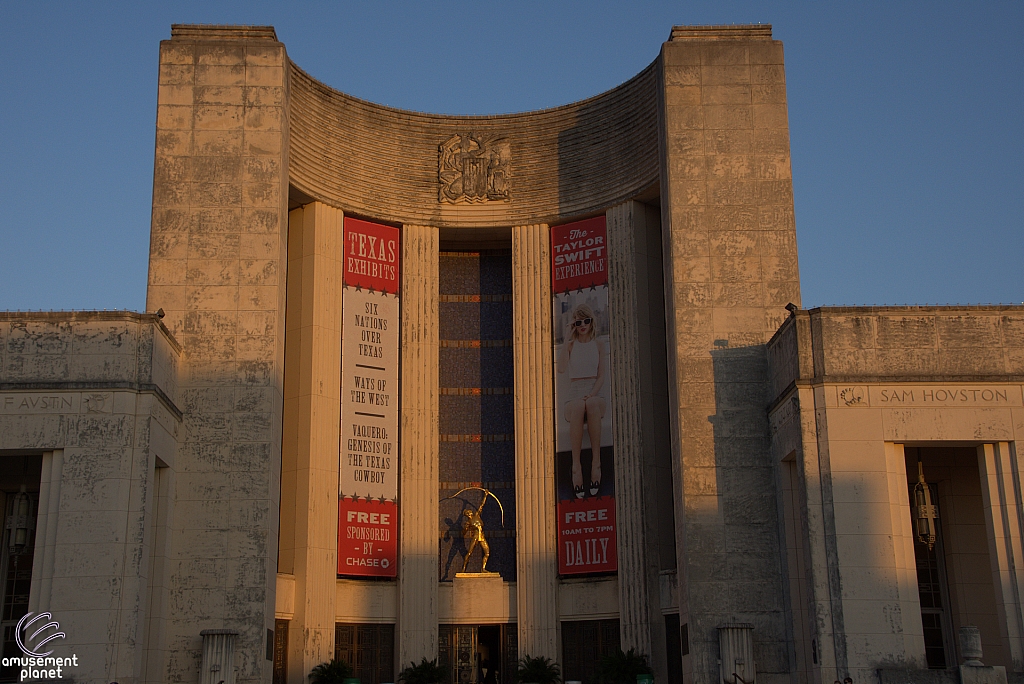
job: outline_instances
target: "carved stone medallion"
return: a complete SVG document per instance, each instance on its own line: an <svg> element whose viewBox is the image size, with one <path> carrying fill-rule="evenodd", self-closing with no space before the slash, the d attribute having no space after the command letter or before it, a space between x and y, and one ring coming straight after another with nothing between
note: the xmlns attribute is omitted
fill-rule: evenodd
<svg viewBox="0 0 1024 684"><path fill-rule="evenodd" d="M455 135L439 145L438 171L439 189L439 202L454 204L466 202L477 203L492 201L511 201L511 145L508 139L500 136L475 133L464 133Z"/></svg>

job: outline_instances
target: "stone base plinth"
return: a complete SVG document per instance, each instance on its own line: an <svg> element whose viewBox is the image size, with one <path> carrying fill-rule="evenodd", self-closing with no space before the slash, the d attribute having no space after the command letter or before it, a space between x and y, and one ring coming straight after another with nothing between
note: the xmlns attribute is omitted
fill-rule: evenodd
<svg viewBox="0 0 1024 684"><path fill-rule="evenodd" d="M1005 666L974 666L963 664L960 668L961 680L962 684L1007 684L1007 678Z"/></svg>
<svg viewBox="0 0 1024 684"><path fill-rule="evenodd" d="M455 622L465 624L483 624L504 623L509 621L509 587L502 579L499 573L485 572L481 573L457 573L451 585L451 611Z"/></svg>

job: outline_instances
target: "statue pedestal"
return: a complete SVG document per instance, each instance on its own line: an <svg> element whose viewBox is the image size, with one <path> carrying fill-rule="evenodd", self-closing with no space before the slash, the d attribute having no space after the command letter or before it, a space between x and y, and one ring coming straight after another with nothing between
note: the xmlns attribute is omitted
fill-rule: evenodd
<svg viewBox="0 0 1024 684"><path fill-rule="evenodd" d="M491 572L482 573L457 573L452 584L452 605L454 614L481 623L490 622L506 622L509 609L509 588L503 581L499 573Z"/></svg>

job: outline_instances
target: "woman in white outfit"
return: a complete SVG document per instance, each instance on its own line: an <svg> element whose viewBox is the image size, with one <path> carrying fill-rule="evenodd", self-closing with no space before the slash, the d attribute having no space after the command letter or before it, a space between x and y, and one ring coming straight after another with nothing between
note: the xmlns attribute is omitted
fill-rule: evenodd
<svg viewBox="0 0 1024 684"><path fill-rule="evenodd" d="M564 403L564 415L570 426L570 439L572 458L572 482L576 498L583 498L587 490L593 497L599 493L601 480L601 457L602 422L606 409L606 402L599 394L604 381L606 358L604 344L596 339L596 319L591 309L584 303L575 308L558 360L558 373L569 373L570 380L567 398ZM588 426L592 454L589 487L585 488L580 458L582 446L584 423Z"/></svg>

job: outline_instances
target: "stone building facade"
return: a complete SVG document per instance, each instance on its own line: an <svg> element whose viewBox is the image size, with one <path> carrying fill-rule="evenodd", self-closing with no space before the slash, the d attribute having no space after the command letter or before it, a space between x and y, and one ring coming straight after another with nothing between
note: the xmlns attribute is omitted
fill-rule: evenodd
<svg viewBox="0 0 1024 684"><path fill-rule="evenodd" d="M390 109L331 90L293 64L271 27L176 25L161 46L147 313L0 313L0 487L3 497L4 657L61 630L44 650L78 657L69 674L80 682L303 682L312 668L337 656L352 662L363 682L392 682L408 663L438 658L452 682L510 683L517 658L543 655L561 664L566 679L595 683L600 656L632 648L647 656L658 682L950 681L964 656L956 630L976 624L987 661L1016 681L1024 671L1021 535L1024 524L1015 436L1024 432L1024 308L801 308L782 45L767 26L675 27L654 62L633 79L593 98L546 111L486 117L440 116ZM930 544L916 539L918 467L939 510ZM486 568L462 519L477 505L489 551ZM60 625L38 635L23 624L42 612Z"/></svg>

